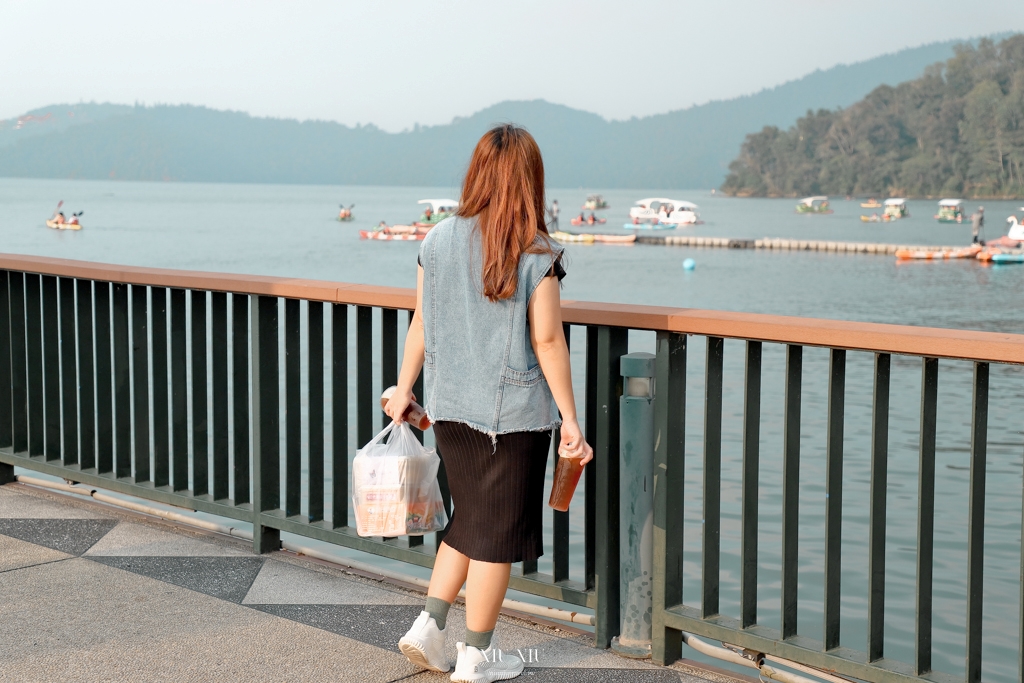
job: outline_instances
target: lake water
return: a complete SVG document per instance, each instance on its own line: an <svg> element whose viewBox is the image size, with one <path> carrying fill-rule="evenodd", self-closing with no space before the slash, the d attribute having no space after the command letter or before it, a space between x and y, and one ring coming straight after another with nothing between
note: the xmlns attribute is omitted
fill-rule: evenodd
<svg viewBox="0 0 1024 683"><path fill-rule="evenodd" d="M174 184L0 179L0 251L146 266L288 276L413 287L418 243L359 241L357 231L383 221L403 224L419 215L418 198L456 196L453 188L414 188ZM1024 333L1024 266L986 267L974 261L899 264L891 256L620 245L569 245L563 298ZM996 366L992 370L989 433L985 584L985 681L1015 681L1017 661L1024 392L1024 373L1018 367ZM706 191L608 191L607 232L621 232L631 203L644 196L675 196L697 202L706 224L683 229L688 234L754 238L776 237L928 244L968 244L971 225L937 224L934 201L909 201L910 218L891 224L864 224L858 201L833 200L833 216L795 215L792 200L725 198ZM934 661L937 669L962 674L964 651L967 498L971 381L970 363L941 362L937 476ZM913 639L920 361L894 356L890 418L886 609L886 656L910 661ZM842 606L842 644L863 650L866 640L867 505L870 465L872 355L852 352L848 354L845 429ZM800 632L821 637L827 350L805 349L804 362L801 482ZM765 345L762 395L759 563L761 623L779 625L780 477L784 348ZM723 429L722 613L738 614L740 459L743 343L727 341ZM685 602L696 605L699 601L704 338L691 337L687 390L685 515ZM1007 215L1022 215L1019 202L985 202L988 238L1005 233ZM80 233L49 231L42 224L61 198L66 213L85 210ZM588 193L585 188L549 190L561 203L563 230ZM580 402L584 338L577 330L572 337L574 373ZM630 350L653 350L653 334L633 333ZM355 204L353 223L333 221L339 203ZM580 549L578 504L572 517L574 551ZM694 272L681 270L686 257L697 260Z"/></svg>

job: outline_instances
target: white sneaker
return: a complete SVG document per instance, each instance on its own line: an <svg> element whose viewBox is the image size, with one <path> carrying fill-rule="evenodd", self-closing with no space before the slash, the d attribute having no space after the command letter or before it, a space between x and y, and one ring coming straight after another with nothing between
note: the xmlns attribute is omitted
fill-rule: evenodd
<svg viewBox="0 0 1024 683"><path fill-rule="evenodd" d="M432 670L440 672L446 672L450 671L450 665L445 656L444 649L446 632L438 628L435 619L426 611L422 611L406 635L399 640L398 647L411 663Z"/></svg>
<svg viewBox="0 0 1024 683"><path fill-rule="evenodd" d="M511 679L520 675L524 667L523 663L518 657L503 652L497 648L493 640L491 644L486 650L481 650L473 646L468 646L461 642L457 642L458 657L455 669L451 677L451 681L462 683L490 683L494 681Z"/></svg>

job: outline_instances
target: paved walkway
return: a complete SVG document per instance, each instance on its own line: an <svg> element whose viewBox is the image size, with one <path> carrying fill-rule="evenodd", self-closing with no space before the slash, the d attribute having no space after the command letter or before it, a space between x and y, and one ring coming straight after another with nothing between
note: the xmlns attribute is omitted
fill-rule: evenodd
<svg viewBox="0 0 1024 683"><path fill-rule="evenodd" d="M205 534L93 502L14 484L0 487L0 642L4 644L0 681L405 681L419 683L447 681L449 676L418 670L398 652L395 644L421 610L424 596L283 552L255 557L246 543L216 534ZM531 651L535 660L518 680L534 682L637 683L733 683L739 679L681 664L666 669L628 660L592 647L588 636L531 623L503 615L496 630L504 649ZM453 635L464 632L464 612L457 604L448 618ZM455 660L454 638L448 638L449 658Z"/></svg>

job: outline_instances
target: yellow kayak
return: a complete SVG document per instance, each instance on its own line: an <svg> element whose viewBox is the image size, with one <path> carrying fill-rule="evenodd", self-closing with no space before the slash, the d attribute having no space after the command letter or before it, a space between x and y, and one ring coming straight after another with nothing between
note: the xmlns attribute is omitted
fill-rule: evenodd
<svg viewBox="0 0 1024 683"><path fill-rule="evenodd" d="M48 228L62 230L81 230L82 226L78 223L65 222L61 223L51 219L46 220L46 225Z"/></svg>
<svg viewBox="0 0 1024 683"><path fill-rule="evenodd" d="M593 243L596 237L592 234L576 234L559 231L557 231L550 234L552 238L560 242L567 243Z"/></svg>

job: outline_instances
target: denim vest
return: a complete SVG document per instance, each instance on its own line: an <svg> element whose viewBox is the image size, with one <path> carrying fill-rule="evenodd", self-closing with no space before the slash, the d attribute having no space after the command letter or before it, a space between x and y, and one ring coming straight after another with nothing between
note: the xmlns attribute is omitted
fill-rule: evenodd
<svg viewBox="0 0 1024 683"><path fill-rule="evenodd" d="M482 293L482 243L476 220L454 216L441 221L426 235L420 250L420 263L424 269L422 307L425 348L425 407L431 420L461 422L492 436L513 432L550 430L560 423L557 408L532 348L527 315L530 298L563 250L552 243L553 254L523 254L519 262L517 288L514 297L492 303Z"/></svg>

